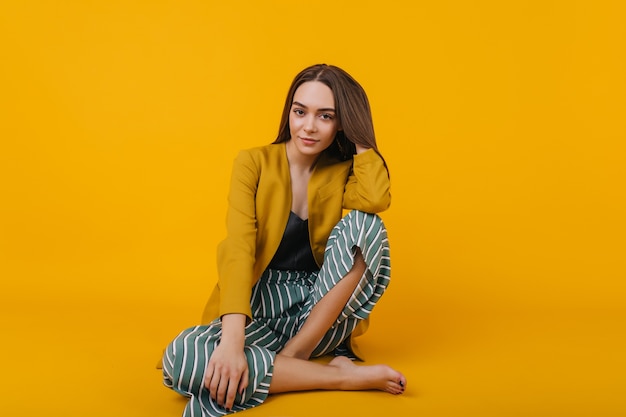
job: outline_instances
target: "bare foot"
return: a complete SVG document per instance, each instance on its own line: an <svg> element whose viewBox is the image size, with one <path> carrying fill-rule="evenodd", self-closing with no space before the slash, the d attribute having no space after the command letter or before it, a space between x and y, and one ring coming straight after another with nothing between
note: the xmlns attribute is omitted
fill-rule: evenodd
<svg viewBox="0 0 626 417"><path fill-rule="evenodd" d="M406 378L399 372L385 365L359 366L355 365L349 358L342 356L338 356L330 361L328 365L337 367L341 369L345 372L346 378L341 389L346 390L364 390L375 389L387 392L393 394L402 394L407 384Z"/></svg>

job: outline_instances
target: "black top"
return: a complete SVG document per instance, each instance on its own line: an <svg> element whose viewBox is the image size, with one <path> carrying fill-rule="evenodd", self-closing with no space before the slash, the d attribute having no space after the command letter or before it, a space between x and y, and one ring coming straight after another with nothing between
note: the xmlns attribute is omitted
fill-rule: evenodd
<svg viewBox="0 0 626 417"><path fill-rule="evenodd" d="M293 212L290 212L289 219L279 246L275 254L268 267L272 269L282 270L303 271L315 272L319 270L310 246L308 226L308 220L303 220Z"/></svg>

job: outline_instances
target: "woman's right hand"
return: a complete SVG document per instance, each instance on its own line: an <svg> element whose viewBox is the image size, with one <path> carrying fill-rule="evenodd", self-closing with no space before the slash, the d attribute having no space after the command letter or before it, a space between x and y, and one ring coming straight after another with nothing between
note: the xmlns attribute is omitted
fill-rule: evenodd
<svg viewBox="0 0 626 417"><path fill-rule="evenodd" d="M207 366L204 382L205 387L209 390L211 398L220 406L229 411L231 410L237 393L242 394L248 385L248 365L244 351L244 333L246 316L239 314L230 314L222 317L222 337L219 344L213 352Z"/></svg>

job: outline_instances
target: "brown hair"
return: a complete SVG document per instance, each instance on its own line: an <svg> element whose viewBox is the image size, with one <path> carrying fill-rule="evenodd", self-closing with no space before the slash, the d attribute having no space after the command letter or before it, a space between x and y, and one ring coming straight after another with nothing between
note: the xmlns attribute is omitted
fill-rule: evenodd
<svg viewBox="0 0 626 417"><path fill-rule="evenodd" d="M342 69L333 65L317 64L304 69L295 77L289 89L281 118L278 136L274 143L286 142L290 140L289 117L294 95L298 87L304 83L314 81L322 82L330 88L334 96L337 117L342 130L338 131L332 144L325 152L341 160L352 159L356 151L355 143L367 148L372 148L380 155L377 147L369 102L365 91L355 79Z"/></svg>

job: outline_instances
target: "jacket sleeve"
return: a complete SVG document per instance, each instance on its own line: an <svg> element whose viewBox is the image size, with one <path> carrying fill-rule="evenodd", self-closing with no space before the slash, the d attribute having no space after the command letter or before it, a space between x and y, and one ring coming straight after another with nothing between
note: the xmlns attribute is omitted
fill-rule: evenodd
<svg viewBox="0 0 626 417"><path fill-rule="evenodd" d="M234 313L244 314L251 318L250 296L253 284L253 271L256 253L256 232L257 234L255 199L260 174L260 170L249 152L243 150L236 158L233 165L228 201L226 221L227 234L225 239L219 244L217 252L218 284L221 296L219 310L220 317L225 314Z"/></svg>
<svg viewBox="0 0 626 417"><path fill-rule="evenodd" d="M354 155L352 169L345 187L343 202L343 207L350 210L354 209L371 213L376 213L381 212L389 208L391 200L390 189L390 181L388 171L382 159L372 148L362 153Z"/></svg>

